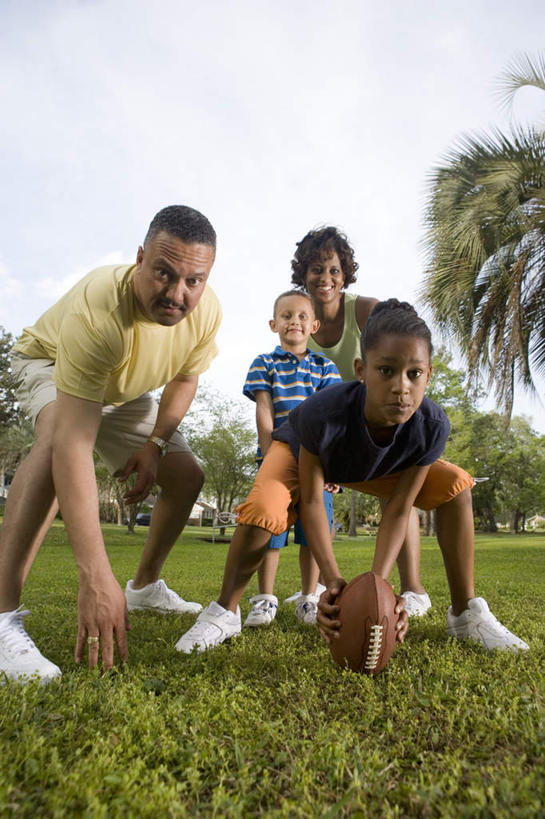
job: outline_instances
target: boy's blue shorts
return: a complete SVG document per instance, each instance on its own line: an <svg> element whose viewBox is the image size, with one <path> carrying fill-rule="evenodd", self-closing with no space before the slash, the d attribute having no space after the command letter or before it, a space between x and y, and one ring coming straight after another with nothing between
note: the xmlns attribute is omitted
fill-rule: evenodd
<svg viewBox="0 0 545 819"><path fill-rule="evenodd" d="M289 530L277 535L272 535L268 545L268 549L281 549L287 545ZM324 490L323 499L328 521L330 531L333 524L333 493ZM304 532L299 516L298 516L294 526L294 542L299 545L308 546ZM294 508L298 513L298 505Z"/></svg>

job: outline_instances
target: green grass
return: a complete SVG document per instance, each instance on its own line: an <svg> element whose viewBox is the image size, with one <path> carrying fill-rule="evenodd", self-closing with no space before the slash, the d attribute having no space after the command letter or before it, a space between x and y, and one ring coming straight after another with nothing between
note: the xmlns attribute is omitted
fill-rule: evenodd
<svg viewBox="0 0 545 819"><path fill-rule="evenodd" d="M123 670L104 675L74 666L72 658L76 626L77 577L63 528L55 525L36 562L24 591L28 630L46 655L63 668L62 682L48 687L7 685L0 687L0 816L169 817L200 816L235 817L269 816L276 817L543 817L545 796L544 545L542 536L478 537L476 565L477 588L503 622L531 644L531 651L522 656L492 653L447 639L443 622L448 598L439 550L431 539L423 538L422 573L434 604L432 612L411 624L406 643L399 647L384 673L375 679L337 670L317 632L296 623L292 609L283 605L270 629L252 631L205 655L179 656L173 645L195 618L133 613L129 663ZM201 541L202 529L187 531L166 564L165 580L185 596L206 603L217 595L227 546ZM122 584L132 575L145 534L140 528L133 537L113 527L104 527L113 569ZM340 538L335 545L341 569L348 578L370 567L373 540ZM292 546L282 553L276 588L280 600L298 588L297 550Z"/></svg>

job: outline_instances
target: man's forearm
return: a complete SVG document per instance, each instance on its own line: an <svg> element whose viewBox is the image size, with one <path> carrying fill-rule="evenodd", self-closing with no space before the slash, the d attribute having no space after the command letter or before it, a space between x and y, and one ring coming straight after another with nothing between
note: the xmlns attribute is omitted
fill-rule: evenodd
<svg viewBox="0 0 545 819"><path fill-rule="evenodd" d="M190 378L186 380L174 380L165 386L159 404L156 423L152 434L164 440L169 440L183 419L192 402L196 392L198 384L197 377Z"/></svg>
<svg viewBox="0 0 545 819"><path fill-rule="evenodd" d="M58 500L70 544L81 576L87 578L105 571L110 573L111 569L106 552L99 522L98 495L92 453L85 444L73 445L67 443L53 446L53 477Z"/></svg>

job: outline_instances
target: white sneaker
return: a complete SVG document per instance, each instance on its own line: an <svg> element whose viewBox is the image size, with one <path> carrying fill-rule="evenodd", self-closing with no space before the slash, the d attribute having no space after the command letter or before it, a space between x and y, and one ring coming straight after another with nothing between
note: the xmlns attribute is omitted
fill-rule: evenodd
<svg viewBox="0 0 545 819"><path fill-rule="evenodd" d="M405 600L405 610L407 613L408 617L415 616L423 616L431 607L431 601L427 593L420 594L412 591L408 591L401 594L401 595Z"/></svg>
<svg viewBox="0 0 545 819"><path fill-rule="evenodd" d="M178 641L175 646L178 651L189 654L195 647L198 653L217 646L229 638L240 635L241 629L241 621L240 610L237 606L237 614L225 609L216 602L212 602L201 613L194 624Z"/></svg>
<svg viewBox="0 0 545 819"><path fill-rule="evenodd" d="M42 685L61 677L61 669L43 656L30 637L26 632L23 625L23 617L29 614L28 610L18 609L13 611L0 614L0 681L3 674L9 679L16 680L24 684L34 679L38 680Z"/></svg>
<svg viewBox="0 0 545 819"><path fill-rule="evenodd" d="M502 625L490 611L487 602L482 598L473 598L468 601L468 608L458 616L452 615L452 605L447 611L447 630L449 635L462 640L467 638L479 643L488 650L497 649L516 651L529 649L528 644L510 632L506 627Z"/></svg>
<svg viewBox="0 0 545 819"><path fill-rule="evenodd" d="M203 609L199 603L185 601L175 592L167 587L166 583L161 578L157 581L149 584L138 590L133 588L133 581L129 580L126 586L125 593L128 610L148 610L163 613L188 613L197 614Z"/></svg>
<svg viewBox="0 0 545 819"><path fill-rule="evenodd" d="M302 591L298 591L298 592L285 599L283 603L288 604L295 603L302 595ZM315 594L318 597L325 591L326 587L322 584L318 582L316 587Z"/></svg>
<svg viewBox="0 0 545 819"><path fill-rule="evenodd" d="M307 625L316 625L318 596L314 595L302 595L297 599L295 609L295 615L299 620Z"/></svg>
<svg viewBox="0 0 545 819"><path fill-rule="evenodd" d="M263 593L249 598L252 607L242 627L250 627L269 626L277 615L278 601L276 596Z"/></svg>

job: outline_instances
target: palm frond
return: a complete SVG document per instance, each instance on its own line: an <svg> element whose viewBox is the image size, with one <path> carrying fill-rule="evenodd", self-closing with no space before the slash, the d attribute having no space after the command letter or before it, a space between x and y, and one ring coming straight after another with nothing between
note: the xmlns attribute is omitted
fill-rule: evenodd
<svg viewBox="0 0 545 819"><path fill-rule="evenodd" d="M498 79L497 86L497 93L501 107L511 110L516 92L523 87L534 87L545 91L545 54L540 53L533 57L525 53L520 53L509 63Z"/></svg>
<svg viewBox="0 0 545 819"><path fill-rule="evenodd" d="M509 413L513 402L515 384L521 382L528 391L534 390L533 372L542 372L545 367L545 300L543 296L545 280L545 135L530 129L517 128L506 134L495 130L490 133L464 135L448 153L443 163L431 171L425 222L426 267L420 298L431 311L445 338L455 338L465 353L473 383L482 375L493 385L499 402Z"/></svg>

